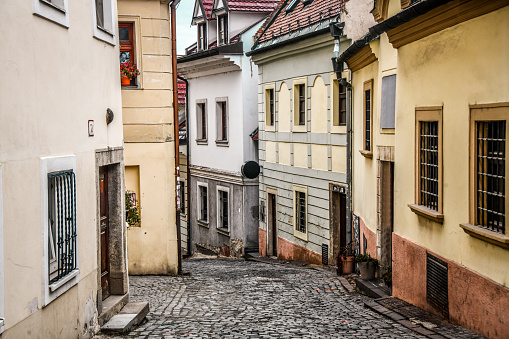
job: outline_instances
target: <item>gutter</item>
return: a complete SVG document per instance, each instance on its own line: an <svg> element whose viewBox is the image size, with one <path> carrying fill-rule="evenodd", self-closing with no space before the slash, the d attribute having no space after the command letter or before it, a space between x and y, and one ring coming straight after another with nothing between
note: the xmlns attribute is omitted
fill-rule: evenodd
<svg viewBox="0 0 509 339"><path fill-rule="evenodd" d="M286 40L279 43L274 44L254 50L249 51L245 53L246 56L250 56L262 53L267 51L273 49L281 47L295 43L303 40L330 32L330 30L329 26L328 26L324 28L304 35L299 36L295 38Z"/></svg>
<svg viewBox="0 0 509 339"><path fill-rule="evenodd" d="M190 223L191 217L190 199L191 187L189 177L190 179L190 172L189 168L190 160L190 138L189 115L189 83L187 79L181 76L177 75L177 78L185 82L186 83L185 106L186 130L187 146L186 144L187 170L187 179L186 177L187 185L187 197L188 201L187 208L188 208L187 215L187 255L190 256L192 255L191 244L191 227Z"/></svg>
<svg viewBox="0 0 509 339"><path fill-rule="evenodd" d="M181 64L187 62L196 60L212 56L226 54L236 54L243 55L243 43L244 42L240 41L233 44L223 45L215 47L202 51L178 58L177 62Z"/></svg>
<svg viewBox="0 0 509 339"><path fill-rule="evenodd" d="M352 57L361 49L378 38L381 34L386 32L391 29L395 28L416 18L428 12L453 0L423 0L410 6L393 16L376 25L369 28L369 32L360 39L356 41L339 56L336 60L336 62L342 64Z"/></svg>

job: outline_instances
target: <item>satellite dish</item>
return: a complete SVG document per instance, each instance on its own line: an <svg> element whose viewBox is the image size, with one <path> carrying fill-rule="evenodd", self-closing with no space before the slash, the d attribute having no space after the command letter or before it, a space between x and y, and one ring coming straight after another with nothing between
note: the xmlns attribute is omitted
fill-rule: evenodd
<svg viewBox="0 0 509 339"><path fill-rule="evenodd" d="M260 171L260 167L258 163L254 161L248 161L243 164L241 168L241 172L243 176L249 179L254 179L259 176Z"/></svg>

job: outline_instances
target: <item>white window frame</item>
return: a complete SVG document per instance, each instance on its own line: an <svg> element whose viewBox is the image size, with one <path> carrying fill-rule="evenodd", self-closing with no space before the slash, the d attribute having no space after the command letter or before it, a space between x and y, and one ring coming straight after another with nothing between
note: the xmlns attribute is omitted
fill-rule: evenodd
<svg viewBox="0 0 509 339"><path fill-rule="evenodd" d="M216 103L216 143L221 146L227 146L229 141L229 134L230 130L229 123L229 106L228 97L219 97L215 99ZM220 139L220 135L222 135L222 120L221 103L225 102L226 118L226 140Z"/></svg>
<svg viewBox="0 0 509 339"><path fill-rule="evenodd" d="M197 23L197 51L201 51L209 49L208 48L208 37L207 24L206 20L201 22ZM203 26L203 47L201 43L200 27Z"/></svg>
<svg viewBox="0 0 509 339"><path fill-rule="evenodd" d="M307 187L298 185L293 185L293 212L294 210L293 217L293 222L294 236L302 240L307 241L308 241L308 215L309 217L308 208L308 192ZM304 233L298 230L297 227L297 217L296 202L296 198L297 192L301 192L305 194L305 198L306 220L306 232Z"/></svg>
<svg viewBox="0 0 509 339"><path fill-rule="evenodd" d="M223 45L225 45L229 43L229 36L228 32L229 26L229 15L226 13L222 13L224 14L217 15L217 44L218 46ZM221 29L220 25L221 19L223 19L224 25L224 39L223 43L220 43L221 37Z"/></svg>
<svg viewBox="0 0 509 339"><path fill-rule="evenodd" d="M4 295L4 250L3 227L3 202L2 171L2 164L0 164L0 335L4 330L5 323L4 315L5 317L4 309L5 305L4 304L5 300Z"/></svg>
<svg viewBox="0 0 509 339"><path fill-rule="evenodd" d="M114 6L115 1L111 0L103 0L104 12L104 20L105 22L104 27L99 27L97 22L96 11L96 0L91 0L92 5L93 29L93 35L94 37L111 45L114 46L116 45L116 27L118 27L118 23L116 19L116 9Z"/></svg>
<svg viewBox="0 0 509 339"><path fill-rule="evenodd" d="M198 99L200 100L196 100L196 118L197 134L196 142L199 144L207 144L209 134L207 121L208 121L207 99ZM199 104L203 104L205 109L205 121L203 121L201 111L199 108ZM205 124L205 131L206 135L205 138L202 138L202 125Z"/></svg>
<svg viewBox="0 0 509 339"><path fill-rule="evenodd" d="M32 0L32 8L33 14L42 18L46 19L64 27L69 28L68 0L58 0L59 5L51 3L49 0Z"/></svg>
<svg viewBox="0 0 509 339"><path fill-rule="evenodd" d="M197 205L196 203L197 209L197 218L198 224L204 225L208 226L210 218L209 198L210 194L208 186L208 183L198 181L197 184ZM205 187L207 190L207 220L203 220L199 218L201 218L201 213L202 205L200 193L200 187Z"/></svg>
<svg viewBox="0 0 509 339"><path fill-rule="evenodd" d="M76 155L65 155L67 156L47 157L40 158L40 166L41 170L40 174L41 186L41 205L42 211L41 215L42 219L41 221L43 246L42 265L42 281L43 287L42 306L44 307L78 283L79 279L79 245L77 240L76 253L76 269L65 277L50 285L49 282L49 271L48 262L49 252L48 239L49 235L48 214L48 206L49 202L48 191L48 174L54 172L69 170L76 172Z"/></svg>
<svg viewBox="0 0 509 339"><path fill-rule="evenodd" d="M230 188L222 186L217 186L216 191L216 195L217 215L217 219L216 230L228 233L230 232L231 216L231 202L232 200L230 194ZM227 228L220 227L221 213L220 215L221 210L220 197L220 192L226 192L228 195L228 213L227 217L228 219L228 223Z"/></svg>

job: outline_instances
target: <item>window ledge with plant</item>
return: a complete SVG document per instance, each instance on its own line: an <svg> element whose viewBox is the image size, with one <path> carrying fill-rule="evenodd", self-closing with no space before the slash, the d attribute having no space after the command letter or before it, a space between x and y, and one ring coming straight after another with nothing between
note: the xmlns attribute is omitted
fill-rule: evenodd
<svg viewBox="0 0 509 339"><path fill-rule="evenodd" d="M418 215L431 220L438 223L443 224L444 216L443 214L438 212L439 211L434 210L422 205L412 204L408 204L408 206L411 210L413 212Z"/></svg>
<svg viewBox="0 0 509 339"><path fill-rule="evenodd" d="M120 64L121 83L122 87L125 87L138 88L137 84L133 84L136 78L140 73L136 66L137 65L132 62L124 62Z"/></svg>
<svg viewBox="0 0 509 339"><path fill-rule="evenodd" d="M462 223L464 224L460 224L465 233L469 234L471 236L476 238L501 247L509 250L509 237L503 234L478 226L467 223Z"/></svg>

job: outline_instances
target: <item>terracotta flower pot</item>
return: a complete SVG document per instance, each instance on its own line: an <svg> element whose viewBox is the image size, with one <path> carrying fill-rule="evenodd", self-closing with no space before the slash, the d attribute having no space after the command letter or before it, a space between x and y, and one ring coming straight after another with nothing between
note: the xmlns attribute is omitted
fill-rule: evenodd
<svg viewBox="0 0 509 339"><path fill-rule="evenodd" d="M126 77L122 77L121 80L121 85L124 86L129 86L130 84L130 79Z"/></svg>
<svg viewBox="0 0 509 339"><path fill-rule="evenodd" d="M343 274L349 274L353 273L354 269L354 263L355 257L353 256L347 256L345 257L341 257L342 265L342 270Z"/></svg>
<svg viewBox="0 0 509 339"><path fill-rule="evenodd" d="M376 264L375 262L359 262L358 264L360 272L360 276L362 280L372 280L375 278Z"/></svg>

